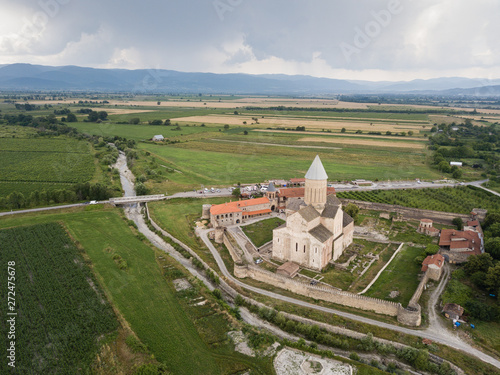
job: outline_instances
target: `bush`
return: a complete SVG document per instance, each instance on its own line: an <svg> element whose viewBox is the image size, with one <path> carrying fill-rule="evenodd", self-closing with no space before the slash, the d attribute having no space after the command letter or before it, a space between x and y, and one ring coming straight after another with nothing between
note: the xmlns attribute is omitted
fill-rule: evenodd
<svg viewBox="0 0 500 375"><path fill-rule="evenodd" d="M351 353L350 353L349 357L351 360L358 361L360 360L360 358L358 354L354 352L353 352Z"/></svg>

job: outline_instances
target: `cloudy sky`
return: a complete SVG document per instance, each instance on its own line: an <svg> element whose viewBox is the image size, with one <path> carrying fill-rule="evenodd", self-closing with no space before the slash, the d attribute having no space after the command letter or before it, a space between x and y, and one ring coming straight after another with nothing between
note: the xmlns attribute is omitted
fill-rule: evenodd
<svg viewBox="0 0 500 375"><path fill-rule="evenodd" d="M334 78L370 80L404 80L450 76L461 76L475 78L500 78L500 21L500 0L226 0L0 0L0 65L19 62L49 65L72 65L109 68L159 68L186 71L225 73L238 72L257 74L271 73L300 74Z"/></svg>

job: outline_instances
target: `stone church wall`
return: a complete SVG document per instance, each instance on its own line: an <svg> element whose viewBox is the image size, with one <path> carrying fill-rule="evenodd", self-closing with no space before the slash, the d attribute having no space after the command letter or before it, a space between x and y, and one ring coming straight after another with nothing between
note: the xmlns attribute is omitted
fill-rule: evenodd
<svg viewBox="0 0 500 375"><path fill-rule="evenodd" d="M301 283L291 279L259 268L252 265L235 265L234 270L235 276L241 278L250 277L257 280L280 287L280 288L310 297L315 299L319 299L337 304L356 308L368 311L373 311L377 313L392 316L397 316L401 305L398 303L363 296L330 288L320 286Z"/></svg>

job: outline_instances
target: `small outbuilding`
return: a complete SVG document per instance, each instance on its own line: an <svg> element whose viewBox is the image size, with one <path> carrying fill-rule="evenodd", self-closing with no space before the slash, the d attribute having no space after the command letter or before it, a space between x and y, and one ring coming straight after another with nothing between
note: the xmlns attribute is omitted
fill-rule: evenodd
<svg viewBox="0 0 500 375"><path fill-rule="evenodd" d="M421 272L428 272L429 278L438 281L441 276L443 266L445 263L444 257L440 254L433 254L435 255L430 255L425 258L422 264Z"/></svg>
<svg viewBox="0 0 500 375"><path fill-rule="evenodd" d="M287 262L277 268L277 274L278 274L292 278L296 276L300 269L299 265L293 262Z"/></svg>
<svg viewBox="0 0 500 375"><path fill-rule="evenodd" d="M452 303L449 303L444 306L442 311L446 317L447 318L455 320L459 320L463 314L464 310L460 305Z"/></svg>
<svg viewBox="0 0 500 375"><path fill-rule="evenodd" d="M154 141L163 141L164 139L163 135L154 135L152 139Z"/></svg>
<svg viewBox="0 0 500 375"><path fill-rule="evenodd" d="M463 163L461 162L452 162L454 161L450 162L450 166L453 166L462 167Z"/></svg>

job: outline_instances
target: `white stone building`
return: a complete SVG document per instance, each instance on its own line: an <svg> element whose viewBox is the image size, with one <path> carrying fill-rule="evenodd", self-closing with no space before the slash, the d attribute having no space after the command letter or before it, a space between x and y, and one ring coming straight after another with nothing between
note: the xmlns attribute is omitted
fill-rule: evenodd
<svg viewBox="0 0 500 375"><path fill-rule="evenodd" d="M354 228L353 219L342 211L341 202L333 195L327 196L327 181L328 177L319 157L316 156L306 175L304 200L289 201L287 205L287 215L286 224L273 230L273 243L272 258L281 261L291 261L309 269L321 270L331 261L339 258L346 247L352 243Z"/></svg>

